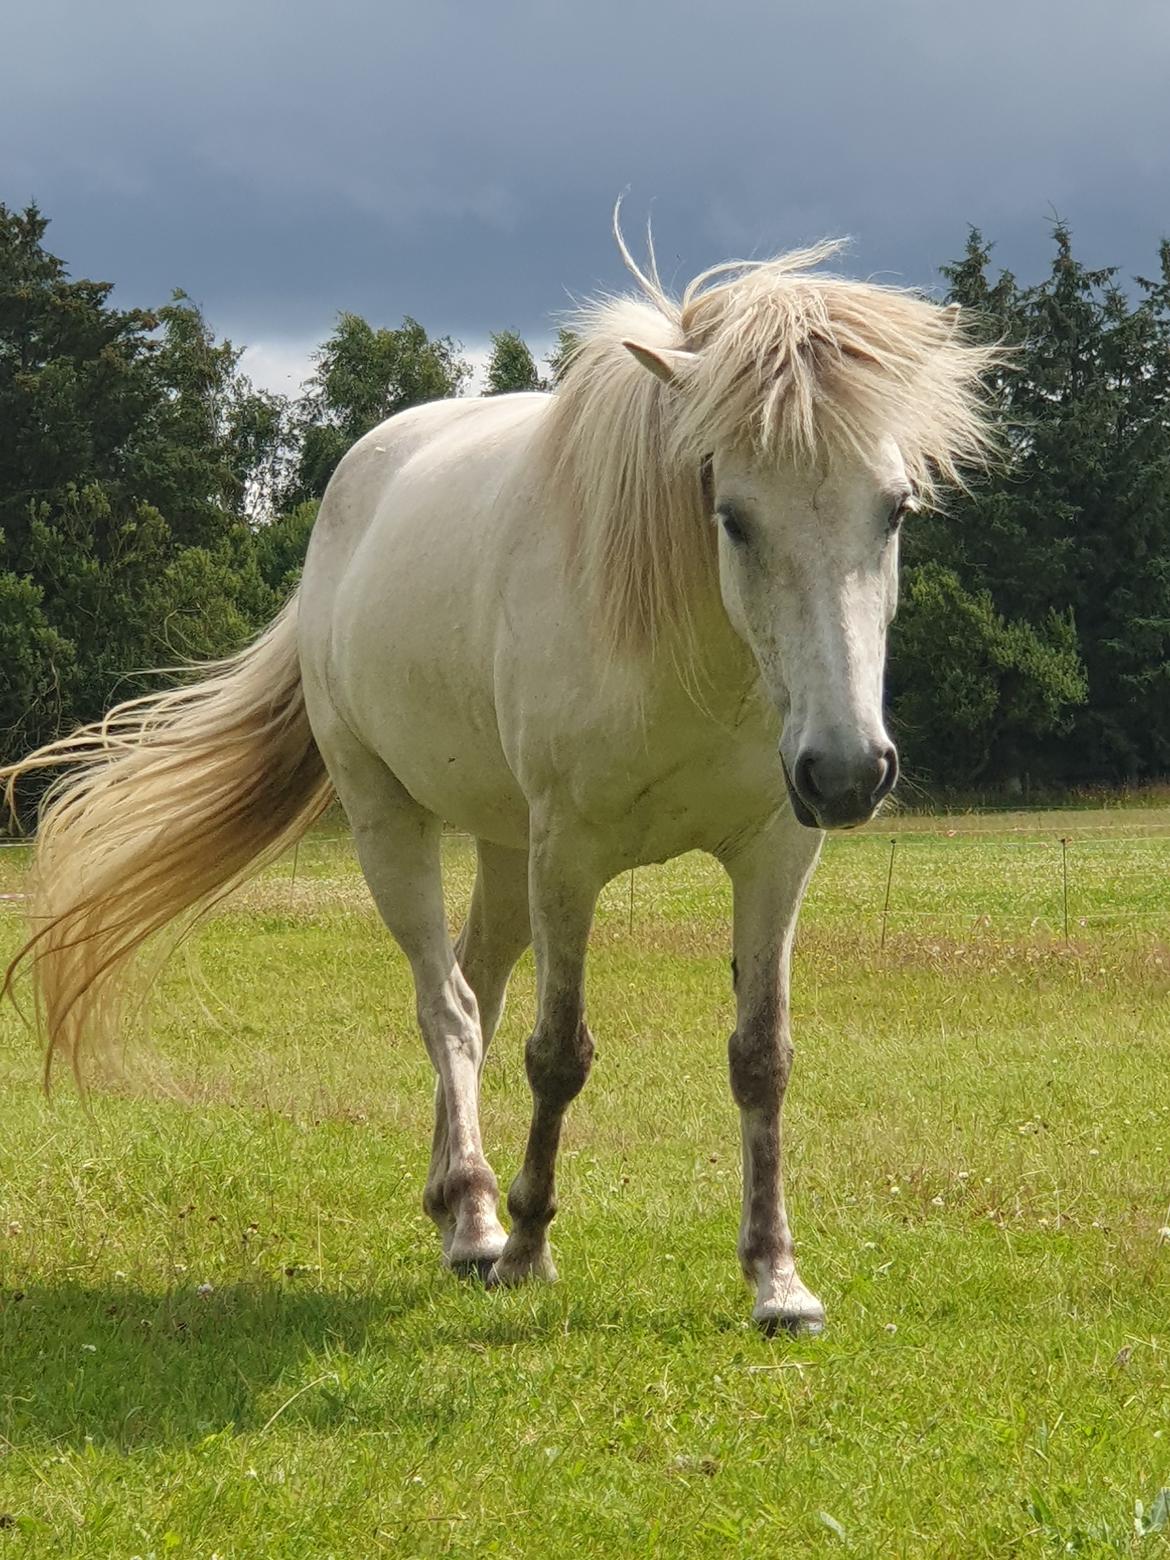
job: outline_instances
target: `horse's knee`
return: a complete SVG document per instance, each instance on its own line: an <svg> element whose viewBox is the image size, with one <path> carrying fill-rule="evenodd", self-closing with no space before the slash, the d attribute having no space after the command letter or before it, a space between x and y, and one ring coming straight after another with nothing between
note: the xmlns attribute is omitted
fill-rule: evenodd
<svg viewBox="0 0 1170 1560"><path fill-rule="evenodd" d="M461 975L457 982L451 982L438 996L418 997L416 1012L419 1028L436 1069L443 1075L444 1064L459 1059L469 1061L478 1070L483 1060L485 1047L476 997Z"/></svg>
<svg viewBox="0 0 1170 1560"><path fill-rule="evenodd" d="M746 1022L730 1036L728 1047L731 1091L738 1106L744 1110L778 1109L782 1102L791 1070L794 1055L786 1015L770 1014Z"/></svg>
<svg viewBox="0 0 1170 1560"><path fill-rule="evenodd" d="M583 1018L575 1012L540 1021L527 1042L525 1054L527 1074L534 1096L557 1109L567 1105L583 1088L591 1066L594 1049L593 1038Z"/></svg>

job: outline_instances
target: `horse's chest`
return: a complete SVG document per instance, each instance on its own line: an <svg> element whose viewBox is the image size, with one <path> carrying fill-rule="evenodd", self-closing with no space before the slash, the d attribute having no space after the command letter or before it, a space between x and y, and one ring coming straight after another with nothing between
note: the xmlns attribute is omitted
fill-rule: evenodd
<svg viewBox="0 0 1170 1560"><path fill-rule="evenodd" d="M722 853L785 804L782 776L773 743L757 740L727 739L652 762L645 753L641 764L624 765L614 754L609 768L577 776L575 810L596 824L598 834L609 842L613 869L666 860L690 850L701 849Z"/></svg>

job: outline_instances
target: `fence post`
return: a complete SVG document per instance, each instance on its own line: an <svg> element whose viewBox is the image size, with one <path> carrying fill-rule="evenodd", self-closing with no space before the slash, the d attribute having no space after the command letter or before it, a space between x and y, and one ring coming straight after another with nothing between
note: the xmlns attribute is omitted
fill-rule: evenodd
<svg viewBox="0 0 1170 1560"><path fill-rule="evenodd" d="M1067 945L1069 939L1068 890L1068 837L1061 837L1062 857L1062 894L1064 939Z"/></svg>
<svg viewBox="0 0 1170 1560"><path fill-rule="evenodd" d="M879 951L884 950L887 931L887 921L890 901L894 863L897 841L896 837L891 837L890 842L891 848L886 881L884 901L882 913Z"/></svg>

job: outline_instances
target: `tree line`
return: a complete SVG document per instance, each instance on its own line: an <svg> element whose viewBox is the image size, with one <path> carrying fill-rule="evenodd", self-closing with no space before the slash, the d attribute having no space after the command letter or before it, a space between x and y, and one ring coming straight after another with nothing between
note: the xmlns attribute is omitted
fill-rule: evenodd
<svg viewBox="0 0 1170 1560"><path fill-rule="evenodd" d="M47 220L39 210L0 208L0 757L10 758L157 682L157 667L230 653L269 620L295 584L319 500L338 459L357 438L395 411L465 390L472 371L457 341L431 335L410 316L391 329L342 313L299 395L285 398L250 384L233 343L218 340L193 302L180 292L159 309L117 308L110 283L75 279L45 244ZM927 785L1130 781L1170 773L1170 243L1161 245L1154 277L1125 282L1114 269L1089 269L1076 258L1067 227L1055 224L1050 272L1032 286L993 266L990 244L972 230L962 257L942 272L947 299L961 303L972 328L1012 349L990 388L1002 418L1004 459L939 512L915 517L906 532L901 605L891 638L890 716L911 775ZM485 393L553 388L574 343L564 330L543 369L517 332L494 334Z"/></svg>

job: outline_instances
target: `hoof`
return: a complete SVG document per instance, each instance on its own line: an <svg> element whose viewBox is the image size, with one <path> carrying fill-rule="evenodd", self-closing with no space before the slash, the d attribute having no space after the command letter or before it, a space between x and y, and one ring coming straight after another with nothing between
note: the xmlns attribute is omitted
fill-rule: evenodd
<svg viewBox="0 0 1170 1560"><path fill-rule="evenodd" d="M764 1314L753 1318L763 1335L769 1338L778 1336L791 1338L820 1335L824 1331L825 1320L823 1310L819 1315L799 1312L795 1313Z"/></svg>
<svg viewBox="0 0 1170 1560"><path fill-rule="evenodd" d="M461 1279L481 1282L486 1287L492 1287L491 1276L497 1260L491 1256L465 1258L455 1261L449 1261L447 1265L452 1273Z"/></svg>
<svg viewBox="0 0 1170 1560"><path fill-rule="evenodd" d="M822 1303L803 1283L795 1273L787 1273L765 1280L761 1285L753 1312L753 1320L766 1336L782 1335L791 1337L817 1335L825 1330L825 1312Z"/></svg>
<svg viewBox="0 0 1170 1560"><path fill-rule="evenodd" d="M506 1245L506 1232L493 1220L493 1226L485 1227L481 1224L461 1234L456 1227L449 1239L444 1239L443 1264L459 1277L486 1281L490 1271L501 1255Z"/></svg>
<svg viewBox="0 0 1170 1560"><path fill-rule="evenodd" d="M552 1284L557 1282L558 1274L549 1252L546 1248L537 1252L523 1255L511 1254L506 1250L495 1263L487 1280L488 1287L512 1287L533 1281Z"/></svg>

